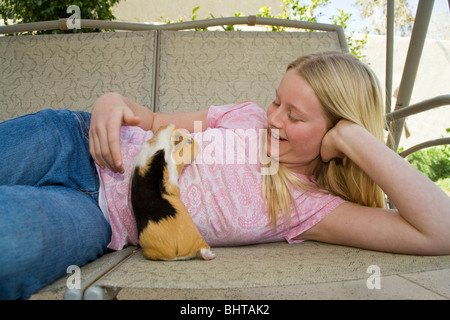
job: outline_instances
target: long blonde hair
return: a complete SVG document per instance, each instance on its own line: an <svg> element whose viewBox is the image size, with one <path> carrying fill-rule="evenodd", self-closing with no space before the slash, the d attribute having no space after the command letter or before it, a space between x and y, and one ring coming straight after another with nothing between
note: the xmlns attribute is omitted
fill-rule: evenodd
<svg viewBox="0 0 450 320"><path fill-rule="evenodd" d="M288 65L287 70L293 70L306 81L312 87L333 127L341 119L350 120L362 126L381 141L384 141L384 112L382 91L377 77L369 67L351 55L338 52L327 52L302 56ZM375 207L384 207L384 193L364 172L349 159L346 157L342 159L333 159L328 163L320 162L313 174L315 185L301 180L280 163L276 174L263 176L263 195L267 202L269 214L275 227L278 214L290 217L292 204L295 209L295 203L290 191L290 186L307 192L313 189L331 193L349 201L366 206Z"/></svg>

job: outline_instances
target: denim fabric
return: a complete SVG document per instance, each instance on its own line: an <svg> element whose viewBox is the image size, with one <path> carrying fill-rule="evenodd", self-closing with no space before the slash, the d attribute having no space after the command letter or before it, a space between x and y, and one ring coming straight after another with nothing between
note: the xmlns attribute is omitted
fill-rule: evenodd
<svg viewBox="0 0 450 320"><path fill-rule="evenodd" d="M71 265L81 266L105 253L111 237L111 229L98 206L98 197L99 181L94 163L89 153L88 136L90 117L89 113L47 109L36 113L0 123L0 299L27 299L35 292L66 274L67 267Z"/></svg>

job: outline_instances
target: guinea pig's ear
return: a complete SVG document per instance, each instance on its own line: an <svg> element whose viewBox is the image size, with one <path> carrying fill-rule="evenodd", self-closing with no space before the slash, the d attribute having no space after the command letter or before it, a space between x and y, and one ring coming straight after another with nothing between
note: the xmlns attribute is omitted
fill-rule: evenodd
<svg viewBox="0 0 450 320"><path fill-rule="evenodd" d="M178 149L181 145L180 144L183 140L184 138L181 132L177 129L174 129L171 136L171 140L176 150L178 145Z"/></svg>

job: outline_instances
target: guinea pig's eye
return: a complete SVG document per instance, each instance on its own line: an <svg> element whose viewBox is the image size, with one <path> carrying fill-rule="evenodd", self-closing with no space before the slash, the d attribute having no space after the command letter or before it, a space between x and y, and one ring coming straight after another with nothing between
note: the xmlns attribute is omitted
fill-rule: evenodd
<svg viewBox="0 0 450 320"><path fill-rule="evenodd" d="M188 139L187 142L188 144L192 144L192 140L190 139Z"/></svg>

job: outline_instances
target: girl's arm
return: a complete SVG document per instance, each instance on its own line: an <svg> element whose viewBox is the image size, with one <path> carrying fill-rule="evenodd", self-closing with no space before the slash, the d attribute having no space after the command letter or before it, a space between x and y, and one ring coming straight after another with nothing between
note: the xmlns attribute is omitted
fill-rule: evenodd
<svg viewBox="0 0 450 320"><path fill-rule="evenodd" d="M207 109L199 111L174 113L170 114L155 113L147 108L129 100L117 93L108 93L101 96L95 103L92 112L89 139L90 153L97 164L102 167L107 167L113 171L123 173L122 159L120 143L120 129L122 125L138 126L145 130L150 130L155 132L162 126L172 123L191 132L194 132L194 121L202 121L202 130L206 130L206 125Z"/></svg>
<svg viewBox="0 0 450 320"><path fill-rule="evenodd" d="M303 239L309 239L384 251L414 254L450 254L450 198L438 187L426 177L378 140L362 127L350 121L342 120L325 135L322 142L321 153L323 161L328 161L332 158L346 156L356 163L361 169L379 185L395 205L398 210L365 207L350 203L342 204L315 226L299 237Z"/></svg>

